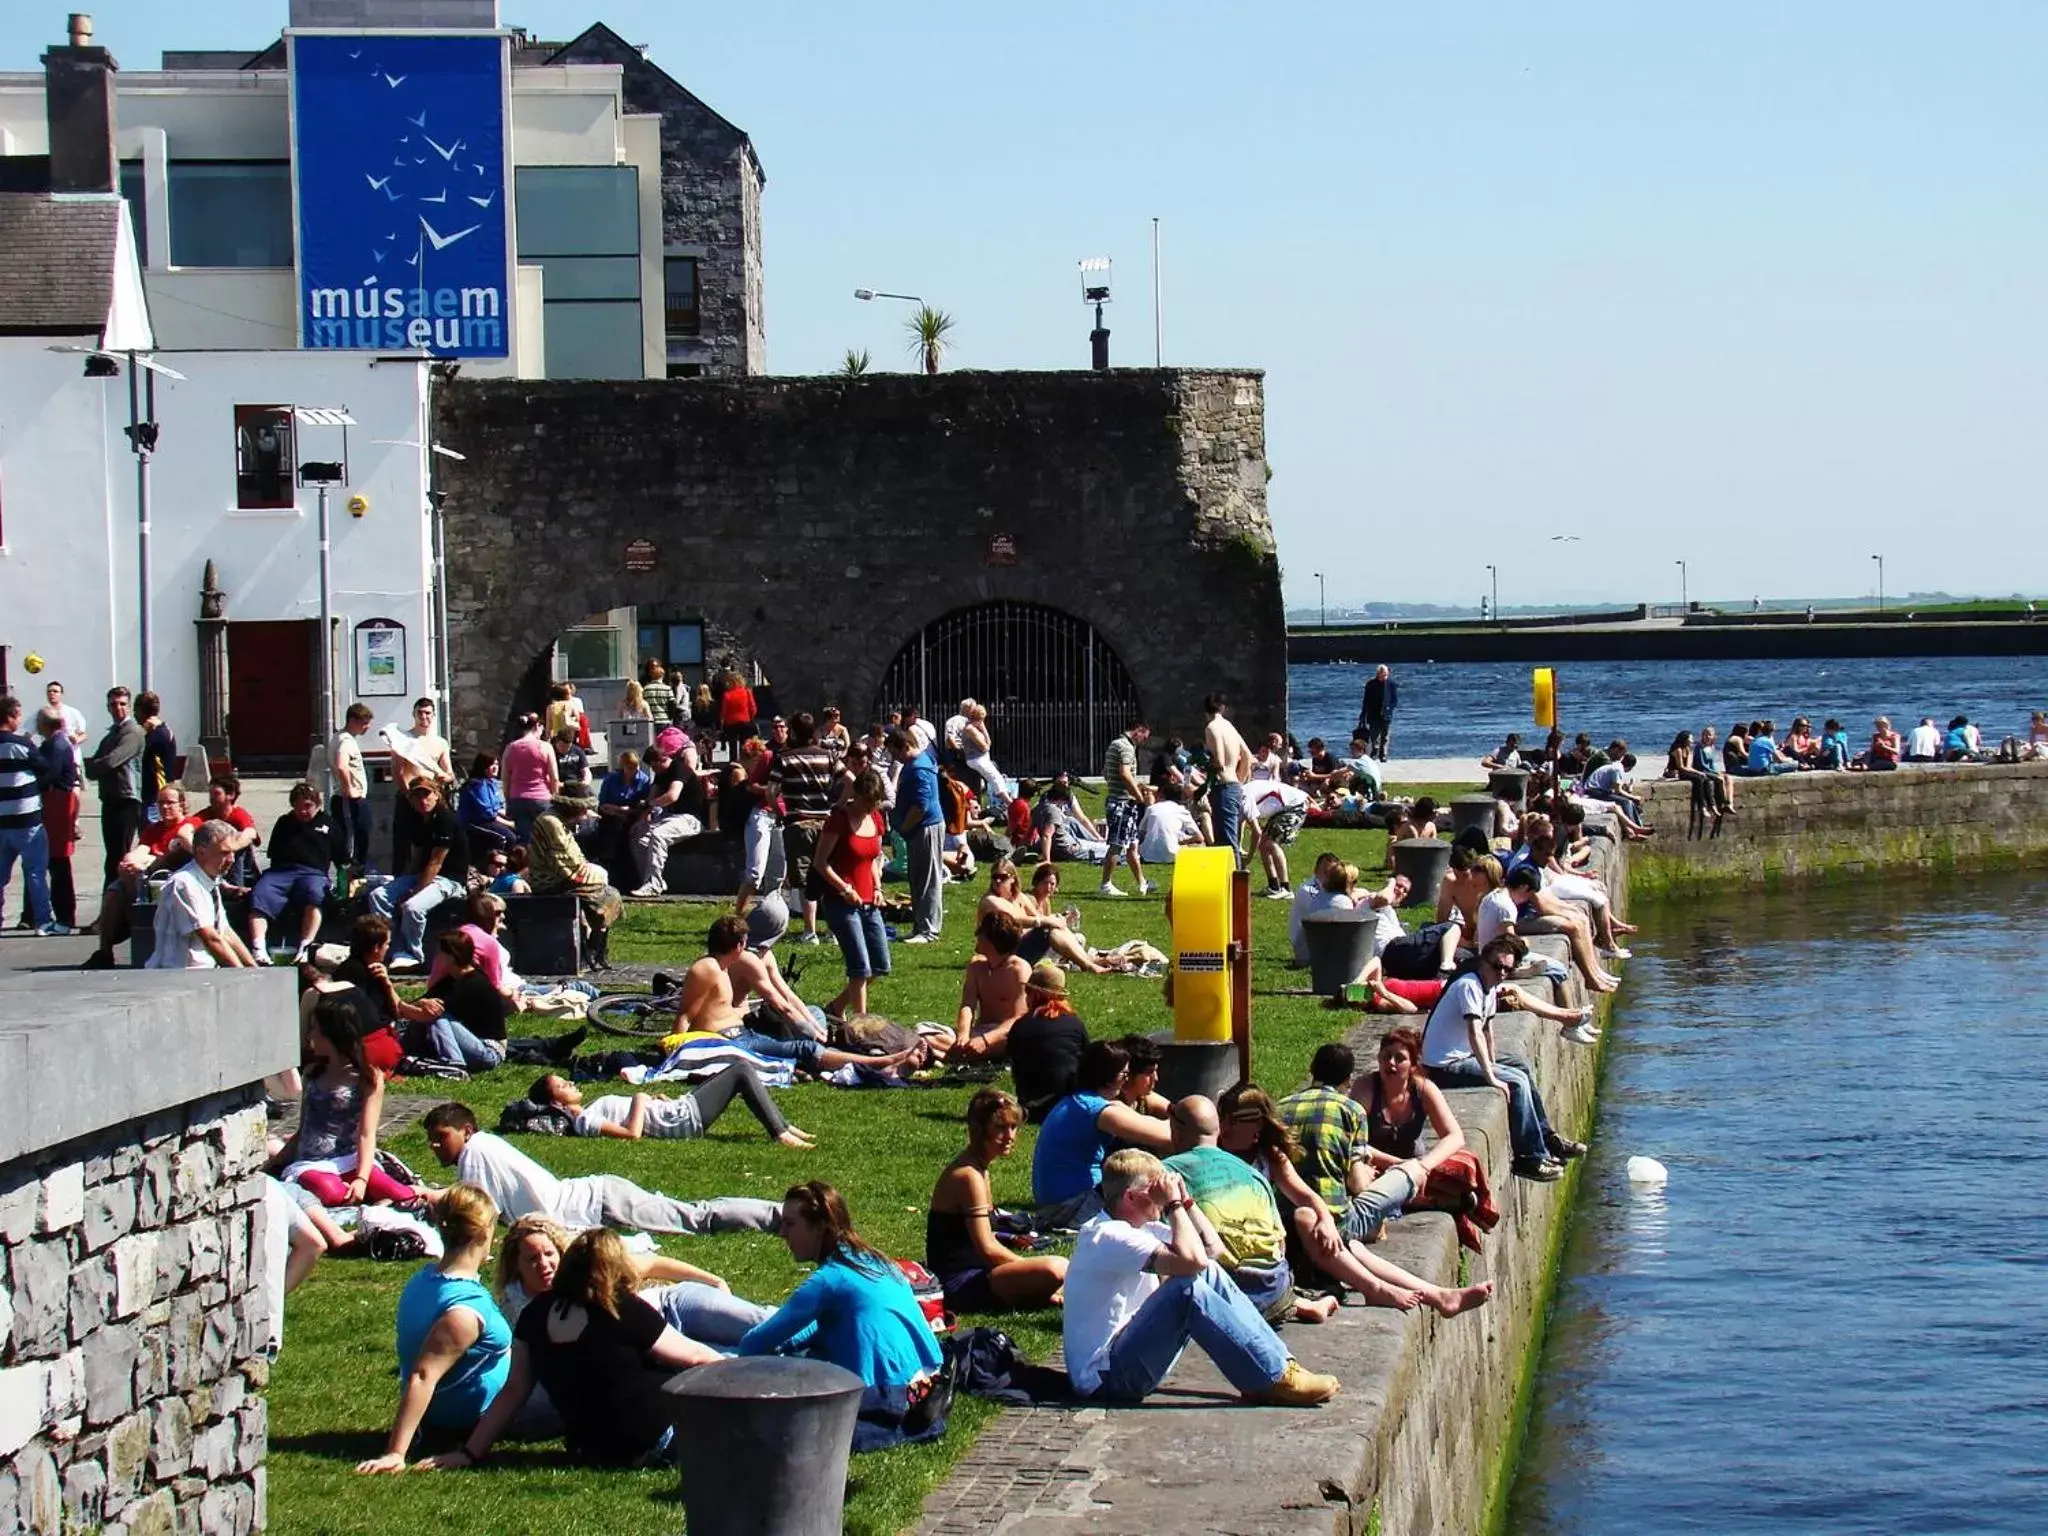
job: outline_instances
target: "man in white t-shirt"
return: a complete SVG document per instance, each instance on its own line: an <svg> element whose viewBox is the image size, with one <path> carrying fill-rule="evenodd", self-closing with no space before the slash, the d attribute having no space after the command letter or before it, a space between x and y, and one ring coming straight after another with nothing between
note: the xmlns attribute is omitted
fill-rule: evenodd
<svg viewBox="0 0 2048 1536"><path fill-rule="evenodd" d="M1183 791L1173 788L1160 790L1158 798L1145 808L1140 822L1139 855L1141 862L1168 864L1175 862L1181 846L1202 845L1205 840L1198 824L1183 799Z"/></svg>
<svg viewBox="0 0 2048 1536"><path fill-rule="evenodd" d="M1295 840L1306 821L1309 795L1294 786L1275 779L1266 781L1254 780L1249 789L1248 813L1258 830L1257 853L1267 877L1267 888L1263 894L1269 899L1288 900L1292 895L1288 888L1288 868L1284 848Z"/></svg>
<svg viewBox="0 0 2048 1536"><path fill-rule="evenodd" d="M154 931L156 943L145 968L164 969L251 968L255 963L250 950L229 922L220 892L220 880L235 856L233 845L237 829L225 820L202 821L191 830L192 859L171 878L158 897Z"/></svg>
<svg viewBox="0 0 2048 1536"><path fill-rule="evenodd" d="M1510 931L1483 944L1475 964L1452 979L1431 1012L1424 1031L1423 1064L1440 1088L1489 1087L1501 1093L1507 1102L1515 1174L1546 1183L1562 1177L1565 1160L1583 1155L1585 1144L1563 1138L1551 1129L1530 1066L1518 1058L1498 1054L1494 1047L1493 1022L1501 990L1527 951L1526 943Z"/></svg>
<svg viewBox="0 0 2048 1536"><path fill-rule="evenodd" d="M691 1139L702 1136L736 1097L741 1097L771 1137L790 1147L805 1148L816 1145L808 1134L788 1125L750 1064L736 1060L678 1099L643 1093L606 1095L586 1101L578 1085L555 1073L542 1076L529 1088L528 1099L534 1104L568 1111L575 1135L635 1139Z"/></svg>
<svg viewBox="0 0 2048 1536"><path fill-rule="evenodd" d="M1326 1401L1340 1390L1337 1379L1304 1371L1216 1259L1223 1246L1180 1180L1150 1153L1128 1148L1111 1155L1104 1164L1100 1188L1105 1210L1082 1226L1066 1277L1063 1334L1068 1374L1078 1394L1114 1401L1140 1402L1163 1382L1189 1342L1199 1345L1248 1403L1305 1407Z"/></svg>
<svg viewBox="0 0 2048 1536"><path fill-rule="evenodd" d="M52 681L46 685L46 702L49 709L58 713L64 721L64 732L74 747L82 746L89 733L87 723L81 711L64 701L64 688L62 682Z"/></svg>
<svg viewBox="0 0 2048 1536"><path fill-rule="evenodd" d="M690 1203L644 1189L618 1176L603 1174L561 1179L498 1136L481 1131L471 1108L450 1101L429 1111L424 1122L429 1147L441 1165L454 1168L460 1181L480 1186L492 1199L504 1223L529 1214L547 1215L571 1231L601 1226L624 1230L696 1235L727 1231L779 1232L781 1207L774 1201L740 1197L722 1197Z"/></svg>
<svg viewBox="0 0 2048 1536"><path fill-rule="evenodd" d="M1908 733L1905 752L1905 761L1939 761L1943 751L1943 734L1936 726L1932 717L1923 717L1920 723Z"/></svg>
<svg viewBox="0 0 2048 1536"><path fill-rule="evenodd" d="M943 738L946 748L958 759L964 752L962 734L968 722L969 715L976 701L970 697L961 699L957 712L946 719L943 729Z"/></svg>

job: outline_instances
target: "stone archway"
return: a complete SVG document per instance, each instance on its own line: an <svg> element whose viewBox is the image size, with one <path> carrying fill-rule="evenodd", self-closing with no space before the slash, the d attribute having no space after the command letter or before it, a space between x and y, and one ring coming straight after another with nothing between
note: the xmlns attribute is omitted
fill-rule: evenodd
<svg viewBox="0 0 2048 1536"><path fill-rule="evenodd" d="M708 619L748 636L786 709L837 702L853 717L868 707L902 643L948 611L997 600L1071 612L1107 638L1161 728L1196 733L1205 692L1228 692L1246 730L1281 727L1286 703L1285 625L1265 493L1261 378L1255 373L1133 369L1106 373L887 375L858 379L588 382L457 379L436 388L435 435L467 456L443 469L454 736L469 749L498 727L525 664L556 634L588 613L686 591Z"/></svg>

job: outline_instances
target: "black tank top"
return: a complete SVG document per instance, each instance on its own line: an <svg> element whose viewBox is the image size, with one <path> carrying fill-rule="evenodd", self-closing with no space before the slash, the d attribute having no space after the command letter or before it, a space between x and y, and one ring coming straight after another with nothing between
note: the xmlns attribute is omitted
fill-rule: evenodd
<svg viewBox="0 0 2048 1536"><path fill-rule="evenodd" d="M1374 1148L1405 1160L1415 1157L1421 1135L1427 1124L1427 1111L1419 1088L1411 1084L1410 1092L1411 1114L1399 1125L1388 1122L1382 1110L1382 1086L1378 1074L1374 1073L1371 1079L1370 1097L1367 1102L1368 1140Z"/></svg>
<svg viewBox="0 0 2048 1536"><path fill-rule="evenodd" d="M968 1228L968 1217L965 1213L928 1210L925 1265L934 1275L943 1279L950 1275L984 1269L988 1267L974 1243Z"/></svg>

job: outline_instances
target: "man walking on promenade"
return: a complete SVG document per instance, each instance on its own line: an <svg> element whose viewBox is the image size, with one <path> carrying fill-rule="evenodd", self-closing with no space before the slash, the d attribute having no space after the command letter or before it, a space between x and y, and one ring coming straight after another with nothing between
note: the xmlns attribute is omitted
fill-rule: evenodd
<svg viewBox="0 0 2048 1536"><path fill-rule="evenodd" d="M1101 895L1121 896L1124 892L1114 884L1115 868L1120 857L1129 864L1139 895L1151 894L1155 888L1144 876L1139 847L1146 798L1137 778L1137 750L1149 740L1149 727L1140 720L1118 735L1106 749L1103 770L1107 796L1104 809L1106 853L1102 870Z"/></svg>
<svg viewBox="0 0 2048 1536"><path fill-rule="evenodd" d="M359 739L369 731L373 716L370 707L357 701L346 710L344 726L329 745L332 788L329 810L333 844L332 862L348 873L370 873L372 864L370 840L372 822L366 770Z"/></svg>
<svg viewBox="0 0 2048 1536"><path fill-rule="evenodd" d="M1246 742L1226 714L1227 702L1222 694L1210 694L1203 703L1207 720L1203 742L1210 760L1210 787L1217 845L1231 848L1241 868L1243 860L1238 844L1245 811L1244 786L1251 778L1252 756Z"/></svg>
<svg viewBox="0 0 2048 1536"><path fill-rule="evenodd" d="M944 821L938 790L938 774L935 754L905 727L892 728L886 739L889 753L901 767L895 803L895 830L904 838L908 851L908 878L913 909L913 932L904 942L918 945L935 941L941 932L943 919L942 869Z"/></svg>
<svg viewBox="0 0 2048 1536"><path fill-rule="evenodd" d="M132 718L132 697L128 688L116 686L105 697L111 723L94 752L85 759L82 770L98 786L104 853L104 885L116 884L122 859L135 844L141 826L141 761L145 738L142 727Z"/></svg>
<svg viewBox="0 0 2048 1536"><path fill-rule="evenodd" d="M20 732L22 705L16 697L0 696L0 901L4 898L16 861L22 865L28 925L35 931L51 935L61 932L52 921L47 873L47 845L43 826L42 797L45 769L37 744Z"/></svg>
<svg viewBox="0 0 2048 1536"><path fill-rule="evenodd" d="M1388 666L1382 664L1377 667L1374 676L1364 687L1357 733L1366 741L1366 754L1382 764L1388 760L1392 716L1398 704L1398 684L1391 678Z"/></svg>

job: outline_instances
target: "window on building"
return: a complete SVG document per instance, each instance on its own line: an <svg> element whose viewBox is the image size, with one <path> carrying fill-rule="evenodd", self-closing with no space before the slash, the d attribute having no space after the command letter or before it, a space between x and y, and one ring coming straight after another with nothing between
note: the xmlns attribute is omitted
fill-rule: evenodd
<svg viewBox="0 0 2048 1536"><path fill-rule="evenodd" d="M666 667L700 667L703 660L703 627L700 622L667 620L642 613L637 626L637 642L639 658L643 665L649 658L661 660Z"/></svg>
<svg viewBox="0 0 2048 1536"><path fill-rule="evenodd" d="M120 192L128 206L139 262L146 267L148 262L148 254L144 167L140 160L123 160L119 165Z"/></svg>
<svg viewBox="0 0 2048 1536"><path fill-rule="evenodd" d="M698 297L698 257L670 255L665 258L664 307L665 332L668 338L693 338L702 334Z"/></svg>
<svg viewBox="0 0 2048 1536"><path fill-rule="evenodd" d="M667 377L672 379L681 378L696 378L704 376L704 366L699 363L682 363L670 361L667 365Z"/></svg>
<svg viewBox="0 0 2048 1536"><path fill-rule="evenodd" d="M519 261L543 268L544 369L549 378L636 378L644 376L639 265L640 241L638 176L634 166L515 167L516 242Z"/></svg>
<svg viewBox="0 0 2048 1536"><path fill-rule="evenodd" d="M251 510L291 508L296 505L293 423L288 405L237 405L234 409L238 509Z"/></svg>
<svg viewBox="0 0 2048 1536"><path fill-rule="evenodd" d="M615 626L573 628L562 633L558 639L554 672L558 680L593 681L617 679L623 676L622 631Z"/></svg>
<svg viewBox="0 0 2048 1536"><path fill-rule="evenodd" d="M290 166L286 161L175 161L169 162L170 264L183 267L290 268L294 263Z"/></svg>

